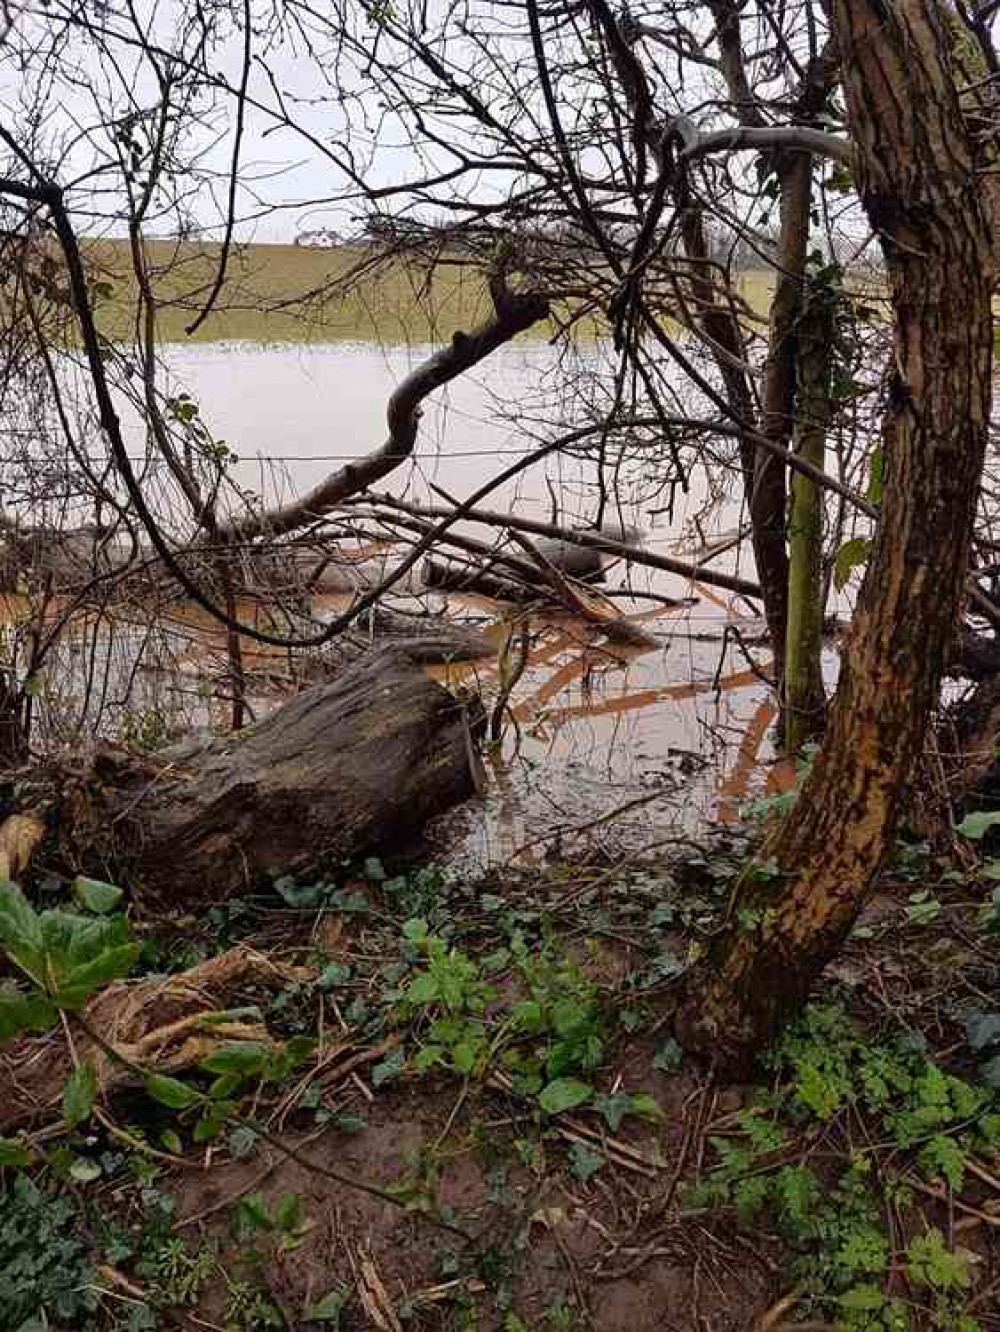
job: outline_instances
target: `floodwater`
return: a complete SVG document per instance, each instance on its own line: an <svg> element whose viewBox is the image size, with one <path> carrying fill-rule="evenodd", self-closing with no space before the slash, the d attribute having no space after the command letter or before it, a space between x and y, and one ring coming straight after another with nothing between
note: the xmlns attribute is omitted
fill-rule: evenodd
<svg viewBox="0 0 1000 1332"><path fill-rule="evenodd" d="M610 644L582 620L569 617L534 623L530 659L506 714L502 751L488 756L487 819L471 810L464 833L480 860L535 859L557 844L568 850L582 830L617 848L647 844L700 820L733 819L742 801L788 779L783 767L772 770L768 734L774 707L760 674L769 664L766 649L745 645L761 632L758 608L733 595L636 566L617 565L607 572L617 611L640 622L654 641L647 650ZM425 356L428 349L355 346L260 348L222 346L173 350L170 369L197 401L215 433L240 455L236 478L271 501L317 484L328 471L383 441L385 404L402 375ZM602 351L590 344L573 366L539 343L510 346L433 398L425 413L414 458L387 481L386 488L422 502L441 503L441 493L463 499L546 437L551 419L584 420L592 398L587 371L598 369ZM647 549L686 557L714 533L739 527L738 506L722 504L696 528L694 518L705 505L706 485L695 481L690 496L677 495L673 515L666 515L662 465L632 460L620 472L621 518L644 532ZM502 486L481 507L549 519L555 496L564 526L593 519L597 503L592 462L559 454ZM450 677L478 683L488 703L495 695L510 609L481 599L425 597L429 609L482 622L497 652L493 658L449 669ZM753 569L729 555L717 566L753 578ZM690 598L692 603L671 609L647 597Z"/></svg>
<svg viewBox="0 0 1000 1332"><path fill-rule="evenodd" d="M569 615L532 620L530 657L504 716L502 746L488 752L489 789L484 804L449 820L441 837L480 864L533 860L596 838L615 854L636 852L704 821L733 819L742 801L788 781L784 767L772 765L768 734L774 711L764 677L769 654L759 645L759 608L734 595L639 566L611 565L605 584L617 613L639 623L651 636L648 648L610 644L591 623ZM167 350L169 391L189 393L213 434L239 456L232 477L270 503L303 492L343 463L383 443L386 406L394 386L427 350L353 345L265 347L219 344ZM589 374L604 353L591 344L570 367L543 343L510 346L427 403L415 456L386 481L385 489L425 504L464 498L546 438L556 417L579 421L602 405ZM642 530L647 549L688 559L714 536L739 528L739 508L721 499L724 477L696 480L668 514L663 459L626 458L619 470L620 519ZM165 632L171 636L169 682L151 657L130 674L130 689L111 688L129 708L134 728L152 710L200 702L209 707L223 657L221 636L195 613L180 607ZM592 520L598 503L591 460L559 453L504 484L481 507L549 520L555 504L563 526ZM446 670L452 682L477 683L491 711L498 687L501 654L517 610L481 598L419 595L426 609L476 623L485 630L493 655ZM730 551L712 566L754 578L748 555ZM257 712L281 700L281 686L252 699ZM333 612L346 602L335 596L313 609ZM479 528L476 535L493 541L498 534Z"/></svg>

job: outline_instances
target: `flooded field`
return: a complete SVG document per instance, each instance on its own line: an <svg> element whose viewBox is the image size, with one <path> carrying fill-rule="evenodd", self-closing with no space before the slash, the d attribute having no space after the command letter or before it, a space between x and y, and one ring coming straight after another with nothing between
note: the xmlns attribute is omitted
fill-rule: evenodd
<svg viewBox="0 0 1000 1332"><path fill-rule="evenodd" d="M782 767L772 768L768 732L773 716L759 608L744 598L658 571L621 562L610 564L603 587L621 616L642 626L651 637L645 647L615 645L579 616L530 617L527 663L501 720L502 741L487 750L489 785L485 805L451 820L440 836L480 862L531 861L585 833L615 848L639 848L706 820L732 820L743 800L789 781ZM169 350L169 390L189 393L212 430L238 456L231 473L238 484L272 503L313 486L334 468L382 442L386 401L401 376L426 353L425 347L381 349L359 344L273 348L221 344ZM46 721L54 741L87 718L119 716L131 739L147 735L150 743L192 725L226 724L225 643L222 630L189 604L179 603L147 625L140 606L67 635L62 669L47 674L60 688L46 684ZM557 413L571 420L590 409L582 387L576 400L554 400L550 386L567 379L552 350L540 343L508 347L477 374L462 378L428 405L414 457L388 478L386 490L426 504L444 495L461 499L535 447ZM719 536L739 532L740 507L726 496L734 478L694 479L688 495L677 492L671 509L657 467L638 460L619 470L619 519L641 531L645 550L691 559ZM428 592L415 576L395 605L461 620L484 630L490 653L477 661L429 669L453 684L473 684L491 711L497 697L505 646L522 625L522 611L485 599ZM562 525L592 522L596 502L592 459L561 452L523 471L489 497L490 509L546 520L556 504ZM253 714L259 717L301 682L301 672L286 654L244 642ZM733 548L711 565L752 578L746 557ZM331 616L349 605L350 596L326 595L313 601L313 614ZM372 577L399 557L391 544L377 549ZM582 354L581 369L592 368L603 352L598 346ZM239 613L250 624L261 611L249 603Z"/></svg>

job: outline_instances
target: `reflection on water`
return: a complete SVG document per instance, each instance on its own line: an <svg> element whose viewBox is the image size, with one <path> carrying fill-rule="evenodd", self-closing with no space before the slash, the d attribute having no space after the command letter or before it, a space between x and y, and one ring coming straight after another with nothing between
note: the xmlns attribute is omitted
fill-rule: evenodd
<svg viewBox="0 0 1000 1332"><path fill-rule="evenodd" d="M608 572L616 613L639 622L653 634L654 647L610 645L593 625L567 615L532 620L529 663L510 701L501 748L488 756L493 779L484 817L477 806L464 819L463 852L498 864L517 852L528 862L590 827L618 848L649 844L675 826L689 828L702 819L732 819L741 801L765 788L773 705L765 680L767 653L742 646L761 628L747 602L661 572L619 565ZM315 485L332 468L381 442L388 393L423 351L361 347L236 349L221 347L171 349L171 375L198 401L212 432L239 455L238 480L272 501ZM174 603L149 624L142 606L74 618L43 687L47 738L63 740L96 725L114 732L123 709L163 717L165 733L186 725L225 725L228 694L226 644L218 626L190 604ZM390 479L395 493L440 503L435 486L460 499L534 443L512 414L538 420L555 353L535 344L507 349L478 374L458 381L425 413L417 455ZM489 501L491 508L545 518L558 498L561 523L592 519L595 502L591 460L557 455L510 483ZM623 519L645 531L649 548L671 554L708 497L707 483L680 496L668 523L655 461L623 467L618 478ZM512 610L487 601L425 593L420 600L427 609L485 626L492 655L474 662L429 670L451 683L475 683L492 707ZM302 658L245 639L243 647L254 715L260 716L310 677ZM740 514L716 482L711 525L695 524L699 541L739 528ZM736 548L722 554L717 566L753 577ZM313 613L331 616L347 604L345 597L329 596L314 602ZM239 609L246 623L262 622L269 612L250 602ZM668 608L645 594L694 601ZM738 639L723 631L734 623L743 630ZM8 624L20 610L8 602Z"/></svg>

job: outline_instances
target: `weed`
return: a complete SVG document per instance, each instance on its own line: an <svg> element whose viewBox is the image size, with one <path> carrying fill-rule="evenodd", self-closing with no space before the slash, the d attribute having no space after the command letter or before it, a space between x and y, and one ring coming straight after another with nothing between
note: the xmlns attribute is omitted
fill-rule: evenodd
<svg viewBox="0 0 1000 1332"><path fill-rule="evenodd" d="M94 1317L99 1304L95 1271L80 1233L80 1208L71 1195L40 1186L26 1176L17 1176L0 1194L0 1279L4 1294L3 1325L16 1329L32 1327L65 1326L86 1331L98 1327Z"/></svg>
<svg viewBox="0 0 1000 1332"><path fill-rule="evenodd" d="M962 1186L970 1152L995 1148L1000 1130L992 1094L937 1067L911 1038L876 1046L860 1037L839 1005L812 1005L778 1045L769 1062L781 1081L757 1106L740 1112L736 1136L711 1139L719 1164L692 1195L693 1202L731 1204L744 1224L766 1214L793 1251L793 1270L803 1293L802 1306L839 1317L841 1326L861 1332L902 1332L910 1326L907 1305L883 1292L893 1250L883 1220L872 1150L858 1150L832 1182L804 1163L788 1164L795 1131L820 1132L845 1110L873 1123L872 1141L884 1140L928 1181L940 1179L957 1192ZM932 1230L909 1246L907 1264L912 1285L926 1287L933 1302L933 1325L945 1332L973 1332L977 1324L962 1311L969 1278L966 1263L946 1246L939 1232ZM896 1203L906 1207L913 1192L891 1182L880 1185L887 1196L894 1186Z"/></svg>
<svg viewBox="0 0 1000 1332"><path fill-rule="evenodd" d="M192 1306L197 1304L202 1289L216 1269L217 1257L213 1248L206 1244L191 1250L183 1237L171 1236L143 1256L137 1268L138 1273L148 1281L150 1292L157 1303L169 1306Z"/></svg>
<svg viewBox="0 0 1000 1332"><path fill-rule="evenodd" d="M227 1294L225 1317L225 1332L263 1332L267 1329L282 1328L286 1325L282 1314L261 1290L245 1279L236 1279L226 1276Z"/></svg>

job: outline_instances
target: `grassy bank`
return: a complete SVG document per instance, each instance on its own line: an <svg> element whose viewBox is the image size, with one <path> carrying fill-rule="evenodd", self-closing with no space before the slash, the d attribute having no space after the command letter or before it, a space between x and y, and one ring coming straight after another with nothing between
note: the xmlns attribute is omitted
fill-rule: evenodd
<svg viewBox="0 0 1000 1332"><path fill-rule="evenodd" d="M218 271L220 248L217 243L162 241L147 243L153 286L158 302L158 335L162 341L248 340L258 342L382 341L391 343L427 341L475 322L487 310L487 297L479 278L457 266L441 266L431 276L401 263L376 265L374 253L364 247L313 248L290 245L250 245L232 251L225 285L214 310L192 336L186 331L204 307ZM126 244L106 239L87 244L86 257L92 279L109 287L99 305L101 331L118 340L133 334L138 291Z"/></svg>
<svg viewBox="0 0 1000 1332"><path fill-rule="evenodd" d="M256 244L238 248L231 254L225 286L214 311L191 336L186 332L205 304L218 270L220 248L217 243L155 240L146 244L158 306L158 337L163 341L239 341L300 343L342 341L380 342L391 344L436 341L475 324L489 309L488 295L479 274L458 264L442 264L432 273L402 260L383 265L366 245L319 248L282 244ZM99 320L102 331L117 340L130 338L134 328L138 292L126 242L117 240L94 240L86 245L86 259L92 280L100 285ZM765 272L748 272L740 277L740 293L755 310L767 311L772 279ZM543 324L531 336L549 336L554 329Z"/></svg>

